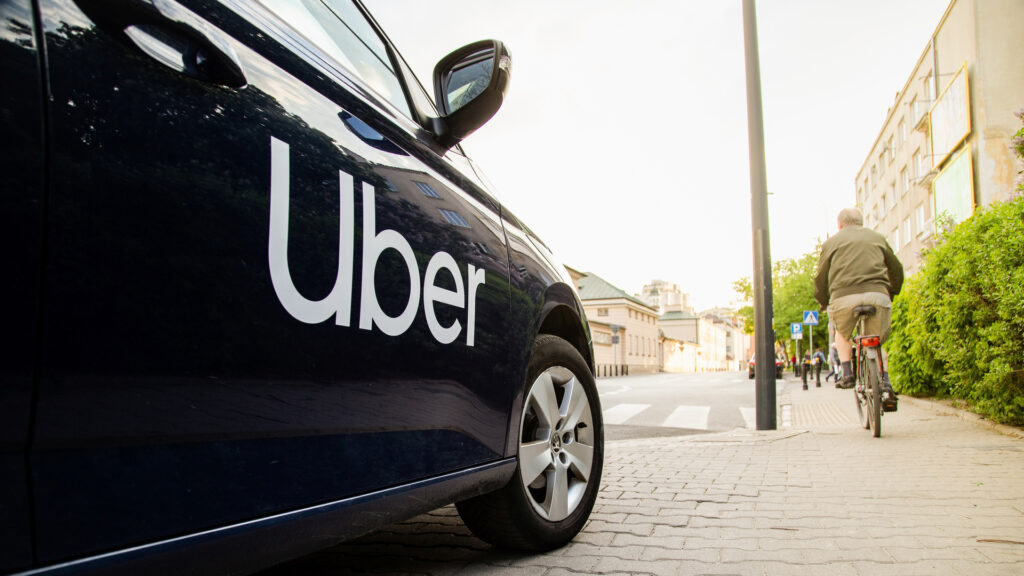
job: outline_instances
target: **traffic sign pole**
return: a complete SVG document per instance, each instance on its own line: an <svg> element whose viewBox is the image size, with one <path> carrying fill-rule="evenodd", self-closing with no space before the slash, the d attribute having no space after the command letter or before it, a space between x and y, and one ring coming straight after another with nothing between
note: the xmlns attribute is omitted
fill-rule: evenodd
<svg viewBox="0 0 1024 576"><path fill-rule="evenodd" d="M818 312L813 310L809 310L803 312L803 319L802 323L810 326L809 335L809 339L808 354L814 354L813 341L813 327L819 324Z"/></svg>

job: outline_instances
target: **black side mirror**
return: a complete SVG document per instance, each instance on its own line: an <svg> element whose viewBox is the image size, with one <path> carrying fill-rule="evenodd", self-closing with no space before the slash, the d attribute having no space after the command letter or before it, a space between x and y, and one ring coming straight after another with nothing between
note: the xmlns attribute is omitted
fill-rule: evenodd
<svg viewBox="0 0 1024 576"><path fill-rule="evenodd" d="M434 69L434 83L436 103L442 117L434 120L434 132L439 142L446 147L450 147L462 140L489 120L501 106L509 86L511 74L511 57L504 45L497 40L486 40L473 43L453 52L441 60Z"/></svg>

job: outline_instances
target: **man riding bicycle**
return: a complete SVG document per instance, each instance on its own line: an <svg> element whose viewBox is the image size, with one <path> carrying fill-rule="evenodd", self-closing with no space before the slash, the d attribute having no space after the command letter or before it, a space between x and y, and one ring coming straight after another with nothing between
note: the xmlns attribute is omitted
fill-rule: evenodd
<svg viewBox="0 0 1024 576"><path fill-rule="evenodd" d="M901 289L904 277L902 265L883 235L863 227L863 215L856 208L845 208L838 215L839 232L827 240L822 246L815 278L815 298L827 312L835 327L835 346L841 362L842 374L835 385L839 388L852 388L856 380L852 366L852 336L857 321L853 312L855 306L870 305L875 307L876 313L866 318L865 333L879 335L883 343L890 331L891 300ZM888 411L896 410L896 396L889 382L887 369L882 368L883 408ZM883 355L883 366L887 366L887 360Z"/></svg>

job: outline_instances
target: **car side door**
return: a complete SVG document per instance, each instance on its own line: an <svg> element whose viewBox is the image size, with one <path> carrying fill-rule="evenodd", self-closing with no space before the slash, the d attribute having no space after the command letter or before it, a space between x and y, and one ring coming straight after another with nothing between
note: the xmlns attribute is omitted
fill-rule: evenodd
<svg viewBox="0 0 1024 576"><path fill-rule="evenodd" d="M48 563L203 530L371 492L500 459L509 418L504 334L509 308L507 254L496 205L424 143L399 80L366 79L390 59L353 30L369 24L343 20L356 5L336 2L163 2L40 0L50 84L50 186L41 365L31 459L38 561ZM304 29L303 20L330 24Z"/></svg>
<svg viewBox="0 0 1024 576"><path fill-rule="evenodd" d="M6 304L3 315L4 343L0 348L0 543L0 574L28 566L32 563L31 524L26 453L29 440L32 391L37 354L44 211L44 136L42 82L36 27L30 0L0 1L0 74L5 86L0 92L0 124L3 141L0 146L0 250L5 272L0 287L0 300Z"/></svg>

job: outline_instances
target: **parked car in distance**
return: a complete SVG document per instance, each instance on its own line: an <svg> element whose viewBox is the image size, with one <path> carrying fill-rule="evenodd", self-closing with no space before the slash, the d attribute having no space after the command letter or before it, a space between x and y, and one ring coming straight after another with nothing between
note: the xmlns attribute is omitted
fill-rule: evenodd
<svg viewBox="0 0 1024 576"><path fill-rule="evenodd" d="M438 61L430 95L360 0L10 0L0 3L0 116L3 126L0 214L6 276L0 292L9 309L0 396L0 573L238 574L257 570L454 502L470 530L494 545L542 551L564 545L583 528L594 504L602 475L603 429L590 332L573 282L547 246L497 199L459 143L497 112L510 86L512 56L501 41L471 43Z"/></svg>
<svg viewBox="0 0 1024 576"><path fill-rule="evenodd" d="M783 376L784 365L783 361L780 357L776 357L775 362L776 379L781 379ZM749 379L755 379L755 355L752 355L748 364L748 375Z"/></svg>

